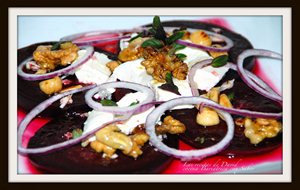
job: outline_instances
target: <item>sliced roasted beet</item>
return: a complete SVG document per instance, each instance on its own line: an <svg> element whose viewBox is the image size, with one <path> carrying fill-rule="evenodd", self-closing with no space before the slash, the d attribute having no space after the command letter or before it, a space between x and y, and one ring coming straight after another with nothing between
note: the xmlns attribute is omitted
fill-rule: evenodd
<svg viewBox="0 0 300 190"><path fill-rule="evenodd" d="M122 99L125 95L129 93L133 93L137 91L135 91L130 89L122 88L117 88L113 94L112 95L112 100L116 102Z"/></svg>
<svg viewBox="0 0 300 190"><path fill-rule="evenodd" d="M227 126L225 122L221 120L220 124L213 126L205 127L198 124L196 122L197 109L184 109L180 110L174 110L166 114L171 115L175 118L179 120L184 123L187 129L185 133L180 135L181 140L195 148L203 148L211 146L222 140L225 135L227 130ZM257 145L254 145L250 143L249 139L244 136L244 127L242 127L235 125L235 135L228 148L227 148L220 154L233 155L242 155L263 153L274 149L278 147L282 142L282 134L278 134L275 138L266 139Z"/></svg>
<svg viewBox="0 0 300 190"><path fill-rule="evenodd" d="M206 127L197 124L196 121L197 109L184 109L180 110L174 110L167 113L170 114L185 124L187 128L186 132L179 137L188 144L196 148L202 148L210 146L217 143L225 136L227 129L226 123L222 120L219 125ZM221 93L229 94L233 94L233 99L231 100L233 107L238 108L251 110L255 111L266 112L273 112L275 113L282 112L282 108L278 103L271 100L257 93L246 85L238 76L237 72L231 69L224 77L216 86L220 85L224 82L231 79L235 78L235 80L233 88L224 91ZM275 138L267 138L257 145L254 145L250 143L249 139L244 136L244 128L236 125L235 128L235 135L230 145L223 153L230 154L236 154L240 155L251 154L266 152L275 148L279 146L282 142L282 133L278 134ZM235 118L240 117L235 115L233 117Z"/></svg>
<svg viewBox="0 0 300 190"><path fill-rule="evenodd" d="M31 162L46 173L69 173L76 174L82 173L89 174L96 173L101 174L110 173L115 174L124 173L158 173L165 169L172 160L172 158L155 150L155 149L147 143L142 148L143 154L135 160L134 158L123 155L121 152L118 152L118 157L114 159L110 159L102 158L102 154L97 153L88 146L86 147L81 147L81 145L76 145L53 153L40 155L29 155ZM66 140L65 134L77 128L82 128L86 118L82 118L77 114L65 114L67 115L58 117L48 123L39 130L36 133L29 141L28 147L32 148L45 146L64 141ZM178 136L171 136L164 140L167 145L171 147L178 148Z"/></svg>
<svg viewBox="0 0 300 190"><path fill-rule="evenodd" d="M47 95L42 92L39 87L39 82L41 81L27 81L18 76L17 82L18 90L18 105L26 111L29 111L43 101L51 97ZM61 114L61 112L70 107L80 105L85 102L84 97L79 93L78 95L74 95L74 99L76 99L75 103L71 105L67 105L65 109L61 110L58 105L59 105L59 102L55 103L54 105L49 107L46 111L45 111L40 115L48 116L52 116ZM32 54L39 45L47 45L55 43L56 42L45 42L41 43L35 44L19 49L18 52L18 64L19 64L24 60L29 57L33 55ZM110 59L115 59L116 55L113 54L102 50L95 47L95 51L106 54ZM76 76L72 75L71 75L64 79L67 79L71 81L72 81L72 85L74 85L78 84L78 82Z"/></svg>

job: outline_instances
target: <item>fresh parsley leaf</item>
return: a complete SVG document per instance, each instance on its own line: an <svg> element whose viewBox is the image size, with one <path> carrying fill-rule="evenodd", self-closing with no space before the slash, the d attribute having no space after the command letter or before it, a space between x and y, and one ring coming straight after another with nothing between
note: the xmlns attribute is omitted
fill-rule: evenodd
<svg viewBox="0 0 300 190"><path fill-rule="evenodd" d="M107 99L103 99L99 102L104 106L118 106L117 103L111 100Z"/></svg>
<svg viewBox="0 0 300 190"><path fill-rule="evenodd" d="M83 129L74 129L72 132L72 138L75 139L81 136L83 131L81 130Z"/></svg>
<svg viewBox="0 0 300 190"><path fill-rule="evenodd" d="M178 53L180 54L176 54L176 55L179 59L184 60L187 56L184 54Z"/></svg>
<svg viewBox="0 0 300 190"><path fill-rule="evenodd" d="M181 95L179 92L178 87L173 83L172 76L172 75L169 71L166 75L166 83L161 85L162 86L157 87L159 88L176 94Z"/></svg>
<svg viewBox="0 0 300 190"><path fill-rule="evenodd" d="M159 48L163 47L163 43L159 40L152 38L153 39L149 39L143 42L141 46L142 47L146 47L151 46L149 47Z"/></svg>
<svg viewBox="0 0 300 190"><path fill-rule="evenodd" d="M185 32L183 31L179 31L173 34L169 37L166 39L166 43L169 44L171 44L177 40L182 38L184 36Z"/></svg>
<svg viewBox="0 0 300 190"><path fill-rule="evenodd" d="M219 56L213 59L211 65L213 67L221 67L227 64L228 58L228 56L226 55L223 55Z"/></svg>
<svg viewBox="0 0 300 190"><path fill-rule="evenodd" d="M141 103L137 100L136 102L132 102L129 106L133 106L138 104Z"/></svg>

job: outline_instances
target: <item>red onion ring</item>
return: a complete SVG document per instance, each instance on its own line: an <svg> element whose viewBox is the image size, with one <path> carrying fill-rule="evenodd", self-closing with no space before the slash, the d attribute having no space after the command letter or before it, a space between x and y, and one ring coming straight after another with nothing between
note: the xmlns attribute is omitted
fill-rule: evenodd
<svg viewBox="0 0 300 190"><path fill-rule="evenodd" d="M106 112L111 112L111 113L123 115L124 114L134 114L142 112L148 109L153 106L153 103L151 103L155 98L154 92L149 88L146 86L140 84L128 82L107 82L109 83L105 83L101 84L94 88L90 90L85 94L85 98L87 105L94 109L94 110ZM103 107L100 103L93 100L93 96L97 93L101 91L105 92L107 91L105 90L111 88L126 88L141 92L147 94L147 98L143 101L136 105L126 107L104 106Z"/></svg>
<svg viewBox="0 0 300 190"><path fill-rule="evenodd" d="M38 148L24 148L22 145L22 137L29 123L40 113L48 107L54 102L68 95L84 91L92 88L96 86L95 85L91 85L85 87L65 92L65 93L60 94L53 96L45 101L41 103L28 113L24 119L22 121L19 126L18 131L18 152L21 154L39 154L48 153L66 148L73 145L80 143L81 141L86 139L90 137L94 134L100 129L110 124L117 122L124 121L130 118L131 114L123 115L123 116L106 123L87 133L75 139L65 141L61 143L54 144L49 146Z"/></svg>
<svg viewBox="0 0 300 190"><path fill-rule="evenodd" d="M25 66L27 62L33 59L33 57L32 56L23 61L18 67L18 75L25 80L32 81L43 80L67 74L72 74L73 71L77 68L82 65L89 60L92 56L94 52L94 48L91 46L82 46L81 49L86 50L86 54L80 59L76 60L75 62L64 68L59 70L44 74L32 74L26 73L23 71L23 67Z"/></svg>
<svg viewBox="0 0 300 190"><path fill-rule="evenodd" d="M209 105L203 104L207 107L211 107L212 108L221 110L232 114L239 115L247 117L258 118L273 118L275 119L282 118L282 112L278 113L272 113L258 112L249 110L234 108L230 108L222 106L218 104L214 105Z"/></svg>
<svg viewBox="0 0 300 190"><path fill-rule="evenodd" d="M195 82L193 79L195 74L198 69L201 69L206 66L210 65L212 61L212 59L205 59L207 60L203 60L193 65L190 70L189 73L188 77L192 92L193 96L199 96L199 94L196 83ZM247 70L245 70L245 72L253 82L254 82L262 88L269 93L276 95L278 95L273 89L253 73ZM234 64L230 62L229 62L225 65L232 69L236 71L237 71L237 66Z"/></svg>
<svg viewBox="0 0 300 190"><path fill-rule="evenodd" d="M226 45L222 47L218 48L210 46L206 46L189 42L182 40L177 40L176 43L183 45L192 47L202 49L206 51L221 52L225 52L230 50L234 45L233 41L229 38L223 35L213 32L205 30L201 30L203 31L208 34L208 35L213 36L217 38L222 39L226 42Z"/></svg>
<svg viewBox="0 0 300 190"><path fill-rule="evenodd" d="M73 41L71 42L77 45L91 45L91 46L95 45L99 43L107 42L116 40L127 39L132 37L129 35L125 35L127 36L122 36L107 38L91 40L76 42L77 41Z"/></svg>
<svg viewBox="0 0 300 190"><path fill-rule="evenodd" d="M273 92L273 93L261 87L264 85L260 83L256 84L247 74L243 67L244 59L251 56L260 56L267 57L271 58L278 59L282 60L282 56L279 54L278 53L267 50L259 49L251 49L243 51L238 57L237 60L237 70L239 74L242 79L247 85L258 93L268 98L278 102L281 103L282 103L282 97L279 95Z"/></svg>
<svg viewBox="0 0 300 190"><path fill-rule="evenodd" d="M274 91L271 87L258 77L254 74L251 72L247 70L245 70L246 73L252 81L256 83L257 85L270 93L275 95L279 95L278 93ZM237 71L237 65L236 65L232 63L228 62L227 65L232 69L236 71Z"/></svg>
<svg viewBox="0 0 300 190"><path fill-rule="evenodd" d="M198 150L179 150L169 147L162 142L157 136L155 131L155 127L156 123L159 119L164 113L166 111L178 105L195 104L205 103L207 105L217 105L217 103L207 99L200 97L182 97L180 98L176 98L162 104L152 111L148 116L146 120L145 126L147 134L150 136L149 142L160 151L168 155L171 155L182 160L183 161L200 160L206 157L217 154L226 148L234 137L234 123L232 118L230 114L219 110L216 110L222 117L226 121L228 129L226 135L221 141L214 145L210 147Z"/></svg>
<svg viewBox="0 0 300 190"><path fill-rule="evenodd" d="M259 112L242 109L230 108L224 107L218 104L212 108L223 110L232 114L245 116L257 118L280 118L282 117L282 113L269 113ZM197 69L200 69L208 65L212 62L212 59L207 59L197 63L191 67L188 77L191 88L191 89L193 96L199 96L199 94L197 86L194 80L193 79ZM251 72L247 70L243 71L249 76L249 80L253 81L259 84L260 84L261 88L262 88L269 93L275 93L268 85L255 75ZM230 69L237 70L237 66L232 63L229 62L225 65L228 65Z"/></svg>
<svg viewBox="0 0 300 190"><path fill-rule="evenodd" d="M145 30L145 28L143 27L136 27L138 28L119 30L107 30L93 31L80 33L67 36L64 37L59 40L64 41L74 41L73 43L77 44L78 45L94 45L103 42L113 41L116 40L128 38L132 38L131 37L130 35L124 36L123 37L123 33L128 33L141 32ZM104 35L105 34L117 34L120 36L115 37L99 39L76 42L76 39L87 37L100 35Z"/></svg>
<svg viewBox="0 0 300 190"><path fill-rule="evenodd" d="M194 76L195 76L197 70L200 69L201 69L206 66L210 64L211 64L212 60L213 59L206 59L204 60L203 60L193 65L190 69L188 74L188 78L192 93L193 96L199 96L199 94L198 90L197 85L194 80Z"/></svg>

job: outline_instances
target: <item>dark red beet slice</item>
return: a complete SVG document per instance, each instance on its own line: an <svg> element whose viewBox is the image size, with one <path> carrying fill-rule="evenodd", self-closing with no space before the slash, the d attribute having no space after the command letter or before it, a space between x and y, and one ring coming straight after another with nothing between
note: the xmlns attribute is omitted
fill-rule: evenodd
<svg viewBox="0 0 300 190"><path fill-rule="evenodd" d="M187 128L186 132L179 137L188 144L196 148L202 148L210 146L220 141L224 136L227 130L226 122L222 121L219 125L207 127L200 126L196 122L197 109L184 109L180 110L174 110L167 113L170 114L185 124ZM234 93L234 97L232 101L233 106L237 108L253 110L264 112L272 112L276 113L282 111L281 107L276 102L272 101L257 93L247 86L238 76L237 71L230 70L220 82L217 86L222 83L233 78L236 78L234 85L234 87L223 92L223 93L227 94ZM235 134L234 138L227 149L222 153L233 155L241 155L261 153L266 152L275 148L279 146L282 142L282 134L278 134L276 137L272 138L266 139L257 145L256 146L250 143L249 139L245 137L243 132L245 128L235 125Z"/></svg>
<svg viewBox="0 0 300 190"><path fill-rule="evenodd" d="M37 105L43 101L49 98L49 96L43 93L39 88L39 82L41 81L28 81L21 79L23 78L18 77L17 83L18 87L18 105L26 111L28 112L29 111ZM18 50L18 63L19 65L22 61L31 56L35 49L40 45L47 45L55 43L56 42L44 42L42 43L34 44L24 48ZM62 110L59 107L59 101L51 106L45 111L40 115L49 116L60 115ZM84 96L82 96L82 93L78 93L78 94L73 96L74 101L75 103L71 105L67 105L63 110L65 110L71 107L83 104L85 102L84 100ZM109 58L113 59L114 60L116 59L116 55L106 52L97 48L94 49L100 53L103 53L109 56ZM66 78L74 82L74 83L78 82L76 77L73 75Z"/></svg>
<svg viewBox="0 0 300 190"><path fill-rule="evenodd" d="M154 150L154 148L147 143L142 147L143 154L135 160L131 157L126 156L119 152L117 158L109 160L109 159L102 158L102 154L97 153L90 148L89 146L84 148L80 145L76 145L53 153L40 155L29 155L31 162L46 173L70 173L77 174L82 173L89 174L96 173L101 174L110 173L114 174L121 173L137 173L141 174L152 173L158 173L165 169L172 160L173 158ZM39 130L36 133L30 140L28 146L30 148L46 146L66 140L64 136L65 133L70 132L74 129L83 127L83 124L86 118L83 118L75 114L70 114L56 118L48 123ZM178 136L168 136L165 142L168 146L176 148L178 147Z"/></svg>

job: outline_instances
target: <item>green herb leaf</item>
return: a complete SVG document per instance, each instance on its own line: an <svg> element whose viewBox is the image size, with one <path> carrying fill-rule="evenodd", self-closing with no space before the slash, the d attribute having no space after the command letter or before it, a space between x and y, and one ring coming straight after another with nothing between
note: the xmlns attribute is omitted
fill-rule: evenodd
<svg viewBox="0 0 300 190"><path fill-rule="evenodd" d="M160 48L163 47L163 43L159 40L152 38L153 39L149 39L143 42L141 46L144 47L148 47L148 46L156 48Z"/></svg>
<svg viewBox="0 0 300 190"><path fill-rule="evenodd" d="M166 82L169 83L173 83L172 76L173 75L169 72L167 73L166 74Z"/></svg>
<svg viewBox="0 0 300 190"><path fill-rule="evenodd" d="M142 33L137 33L139 34L135 36L130 39L129 42L131 42L136 39L140 37L142 37Z"/></svg>
<svg viewBox="0 0 300 190"><path fill-rule="evenodd" d="M234 92L232 92L227 95L227 97L230 99L228 100L233 100L234 98Z"/></svg>
<svg viewBox="0 0 300 190"><path fill-rule="evenodd" d="M155 30L152 28L151 28L147 31L151 34L154 35L155 34Z"/></svg>
<svg viewBox="0 0 300 190"><path fill-rule="evenodd" d="M173 83L172 76L172 75L169 71L166 75L166 83L161 85L162 86L157 87L159 88L176 94L181 95L179 92L178 87Z"/></svg>
<svg viewBox="0 0 300 190"><path fill-rule="evenodd" d="M180 44L174 43L172 47L173 48L175 49L175 52L179 50L184 49L186 46Z"/></svg>
<svg viewBox="0 0 300 190"><path fill-rule="evenodd" d="M153 22L152 27L155 32L154 34L154 38L158 39L159 40L163 40L161 41L165 42L167 37L166 34L166 33L161 23L160 18L159 16L155 16L153 20Z"/></svg>
<svg viewBox="0 0 300 190"><path fill-rule="evenodd" d="M58 42L52 45L51 50L51 51L58 50L60 49L60 45L64 42L60 41L62 42Z"/></svg>
<svg viewBox="0 0 300 190"><path fill-rule="evenodd" d="M117 103L111 100L107 99L103 99L99 102L104 106L118 106Z"/></svg>
<svg viewBox="0 0 300 190"><path fill-rule="evenodd" d="M227 64L228 58L228 56L226 55L223 55L219 56L213 59L211 65L213 67L221 67Z"/></svg>
<svg viewBox="0 0 300 190"><path fill-rule="evenodd" d="M75 139L81 136L83 131L81 130L83 129L74 129L72 132L72 138Z"/></svg>
<svg viewBox="0 0 300 190"><path fill-rule="evenodd" d="M183 31L179 31L175 33L166 39L166 43L169 44L171 44L177 40L183 37L185 32Z"/></svg>
<svg viewBox="0 0 300 190"><path fill-rule="evenodd" d="M180 54L176 54L176 55L179 59L184 60L187 56L184 54L178 53Z"/></svg>
<svg viewBox="0 0 300 190"><path fill-rule="evenodd" d="M152 26L154 30L157 30L161 24L160 19L160 17L159 16L155 16L154 15L153 22Z"/></svg>
<svg viewBox="0 0 300 190"><path fill-rule="evenodd" d="M171 55L175 53L177 51L185 48L186 46L180 44L174 43L173 42L172 47L169 52L169 55Z"/></svg>
<svg viewBox="0 0 300 190"><path fill-rule="evenodd" d="M129 106L133 106L139 104L140 103L137 99L136 102L132 102Z"/></svg>

